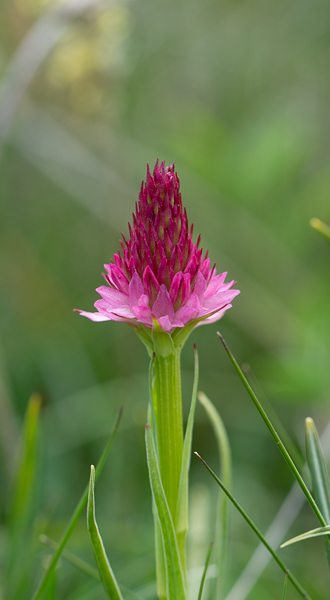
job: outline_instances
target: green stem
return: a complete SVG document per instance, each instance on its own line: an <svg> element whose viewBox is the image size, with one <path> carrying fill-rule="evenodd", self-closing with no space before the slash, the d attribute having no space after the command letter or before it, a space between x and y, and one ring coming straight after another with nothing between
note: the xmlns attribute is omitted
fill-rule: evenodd
<svg viewBox="0 0 330 600"><path fill-rule="evenodd" d="M174 349L173 353L165 355L156 354L154 361L154 390L153 399L157 430L159 466L164 490L174 524L176 523L176 513L182 460L183 444L182 403L181 390L180 349Z"/></svg>

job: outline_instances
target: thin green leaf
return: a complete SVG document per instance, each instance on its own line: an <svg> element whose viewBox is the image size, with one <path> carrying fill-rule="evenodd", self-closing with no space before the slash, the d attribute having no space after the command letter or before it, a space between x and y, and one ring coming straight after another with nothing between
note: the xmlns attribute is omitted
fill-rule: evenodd
<svg viewBox="0 0 330 600"><path fill-rule="evenodd" d="M288 570L284 563L270 545L257 527L223 483L216 475L209 466L199 454L195 452L196 455L201 461L217 483L225 493L229 499L247 523L270 553L283 572L286 573ZM312 600L308 594L303 588L296 578L289 572L288 577L290 581L302 597L306 600Z"/></svg>
<svg viewBox="0 0 330 600"><path fill-rule="evenodd" d="M318 434L314 423L311 418L307 418L305 422L306 444L306 451L307 461L311 475L313 492L316 501L326 521L330 524L330 486L329 477L322 450Z"/></svg>
<svg viewBox="0 0 330 600"><path fill-rule="evenodd" d="M94 492L95 482L95 469L92 464L91 469L89 488L87 510L87 521L88 529L93 547L94 555L99 571L104 588L110 600L123 600L120 590L109 562L105 551L102 539L100 535L95 516L95 496Z"/></svg>
<svg viewBox="0 0 330 600"><path fill-rule="evenodd" d="M314 498L324 517L327 524L330 524L330 486L329 477L319 438L314 422L311 418L307 418L305 422L305 431L306 451L307 461L311 476L313 493ZM327 559L329 568L330 568L330 537L327 536L324 540Z"/></svg>
<svg viewBox="0 0 330 600"><path fill-rule="evenodd" d="M218 568L216 596L219 599L224 597L227 569L229 530L229 508L227 496L220 493L217 515L216 532L216 563ZM212 425L215 435L219 451L220 469L221 477L225 485L229 490L231 487L232 470L231 461L231 454L229 442L225 427L221 418L218 412L213 404L203 392L198 392L198 398L208 416Z"/></svg>
<svg viewBox="0 0 330 600"><path fill-rule="evenodd" d="M292 538L281 545L280 547L283 548L292 544L308 539L321 536L328 535L330 534L330 524L329 526L317 528L304 533Z"/></svg>
<svg viewBox="0 0 330 600"><path fill-rule="evenodd" d="M69 551L64 548L61 555L63 559L64 559L73 566L93 579L100 581L100 577L99 572L96 568L73 553ZM60 545L54 541L46 535L40 535L39 539L41 542L54 551L57 551Z"/></svg>
<svg viewBox="0 0 330 600"><path fill-rule="evenodd" d="M13 498L11 504L9 546L7 550L5 579L6 583L6 594L14 600L22 595L22 590L26 589L26 579L31 567L31 554L30 549L33 538L29 529L33 517L32 512L33 498L36 481L37 448L39 425L39 417L41 405L41 396L32 394L28 404L23 427L20 458L18 466L17 475L13 491Z"/></svg>
<svg viewBox="0 0 330 600"><path fill-rule="evenodd" d="M287 450L278 434L247 380L233 355L221 334L218 331L217 334L221 341L231 361L243 384L255 405L258 411L265 423L277 445L281 453L290 469L301 488L308 502L316 515L322 526L326 526L327 524L321 512L302 477Z"/></svg>
<svg viewBox="0 0 330 600"><path fill-rule="evenodd" d="M185 543L185 538L188 528L188 500L189 478L189 473L191 457L192 435L193 431L194 419L197 396L199 369L199 365L197 349L194 344L194 378L192 398L184 440L182 462L179 487L177 510L177 517L176 528L179 545L180 543L180 536L182 539L182 543Z"/></svg>
<svg viewBox="0 0 330 600"><path fill-rule="evenodd" d="M286 596L287 586L289 571L287 571L285 575L284 585L283 590L282 596L282 600L285 600Z"/></svg>
<svg viewBox="0 0 330 600"><path fill-rule="evenodd" d="M320 233L329 241L330 241L330 227L320 220L321 219L316 218L312 218L310 221L310 225L316 230Z"/></svg>
<svg viewBox="0 0 330 600"><path fill-rule="evenodd" d="M201 581L197 600L201 600L203 592L206 576L211 556L213 547L213 542L211 542L208 551L206 558L205 564Z"/></svg>
<svg viewBox="0 0 330 600"><path fill-rule="evenodd" d="M48 584L49 577L54 569L67 542L74 530L87 502L89 486L87 485L70 520L59 543L59 546L42 577L34 594L31 600L38 600ZM118 429L123 410L122 405L118 412L107 444L100 458L96 468L95 479L97 481L103 467L112 444Z"/></svg>
<svg viewBox="0 0 330 600"><path fill-rule="evenodd" d="M15 528L24 522L30 507L31 498L33 491L33 487L36 465L36 452L39 414L41 405L41 396L36 394L31 396L28 405L25 418L23 433L23 439L21 461L16 487L14 495L13 505L12 520Z"/></svg>
<svg viewBox="0 0 330 600"><path fill-rule="evenodd" d="M157 458L151 427L147 423L146 428L146 439L147 459L151 488L157 512L162 534L166 560L167 574L167 600L185 600L186 596L185 587L177 540L173 523L169 508L161 480Z"/></svg>

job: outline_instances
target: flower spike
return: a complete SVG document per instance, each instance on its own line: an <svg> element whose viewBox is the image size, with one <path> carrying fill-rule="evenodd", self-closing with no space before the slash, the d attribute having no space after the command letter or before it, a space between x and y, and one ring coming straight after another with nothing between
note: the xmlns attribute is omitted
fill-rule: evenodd
<svg viewBox="0 0 330 600"><path fill-rule="evenodd" d="M142 182L141 189L133 218L133 225L129 225L129 240L122 233L121 249L110 264L104 266L107 272L104 276L108 286L101 286L97 290L102 299L96 301L95 306L98 312L94 313L78 310L80 314L94 321L103 321L110 320L126 322L138 328L145 327L153 330L155 321L166 332L171 333L177 328L182 328L189 323L203 324L217 321L231 305L231 301L240 293L238 289L231 289L235 282L224 283L227 272L217 275L215 265L211 270L207 251L204 256L200 247L201 236L193 243L193 224L189 228L186 210L182 206L179 179L174 170L174 164L168 167L157 159L153 174L147 165L146 183Z"/></svg>

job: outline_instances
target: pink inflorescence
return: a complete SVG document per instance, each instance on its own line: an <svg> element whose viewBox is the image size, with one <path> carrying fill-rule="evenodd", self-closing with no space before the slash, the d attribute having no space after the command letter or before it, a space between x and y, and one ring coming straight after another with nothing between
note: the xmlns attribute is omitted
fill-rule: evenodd
<svg viewBox="0 0 330 600"><path fill-rule="evenodd" d="M217 321L231 305L231 300L241 292L231 288L235 282L224 283L227 272L216 275L215 265L210 269L210 260L199 247L200 235L195 245L192 240L193 225L189 228L186 210L182 208L182 202L179 190L179 179L174 170L174 165L165 168L164 160L160 166L157 160L152 176L147 167L146 183L142 182L139 198L133 218L133 226L129 225L129 240L122 233L121 249L110 264L104 265L107 273L103 275L108 285L96 288L102 299L95 301L96 313L77 311L82 315L94 321L114 320L127 322L138 327L140 323L148 328L152 328L156 322L165 332L171 332L176 328L181 328L194 320L197 324Z"/></svg>

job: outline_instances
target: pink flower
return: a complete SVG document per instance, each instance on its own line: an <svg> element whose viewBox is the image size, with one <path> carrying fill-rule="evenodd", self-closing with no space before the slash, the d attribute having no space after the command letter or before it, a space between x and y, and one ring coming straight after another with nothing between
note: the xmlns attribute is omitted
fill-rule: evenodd
<svg viewBox="0 0 330 600"><path fill-rule="evenodd" d="M110 264L104 265L106 272L104 277L108 285L96 289L102 298L95 302L96 312L77 311L82 315L94 321L105 321L110 320L126 322L138 328L142 325L150 329L156 324L164 331L171 333L177 328L182 328L189 323L201 324L217 321L231 305L233 298L240 293L237 289L231 289L235 282L225 283L226 272L217 275L215 265L210 269L210 260L200 247L200 235L195 245L192 240L193 224L189 229L186 211L182 206L181 195L179 191L179 179L174 170L174 165L165 168L164 160L160 166L157 160L152 177L148 165L146 183L142 182L139 198L133 218L133 225L129 225L129 240L122 233L121 249Z"/></svg>

